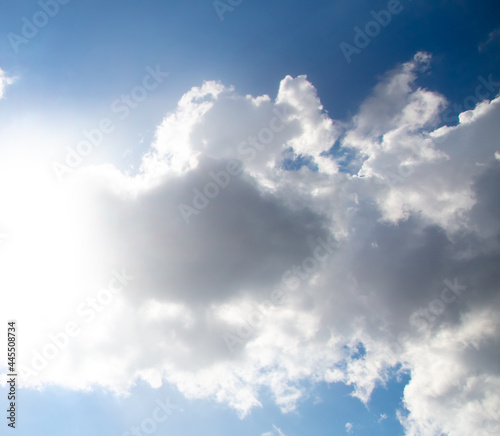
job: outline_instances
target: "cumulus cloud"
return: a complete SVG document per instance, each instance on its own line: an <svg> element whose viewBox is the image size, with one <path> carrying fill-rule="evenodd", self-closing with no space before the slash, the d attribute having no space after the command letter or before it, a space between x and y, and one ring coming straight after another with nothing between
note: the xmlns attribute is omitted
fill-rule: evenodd
<svg viewBox="0 0 500 436"><path fill-rule="evenodd" d="M422 53L386 74L351 120L332 120L326 115L313 85L304 76L283 78L276 98L244 96L218 82L208 82L187 92L159 126L155 140L144 157L139 175L126 176L111 165L81 168L50 198L52 208L47 208L42 190L21 223L14 214L6 223L14 237L0 254L11 270L0 282L16 294L8 315L34 323L23 331L24 386L55 384L80 389L102 386L124 394L138 378L156 387L169 382L190 398L210 398L230 405L243 416L260 406L259 391L266 386L283 412L293 411L304 392L304 382L343 382L353 387L353 395L368 403L373 390L401 371L410 375L399 417L409 435L483 435L499 433L499 306L500 214L498 149L500 98L483 102L463 116L457 126L441 127L440 117L447 104L443 95L416 86L419 74L430 65L430 56ZM46 344L64 340L69 322L81 330L57 349ZM110 282L119 287L117 273L124 283L121 292L102 291ZM35 243L41 247L27 257L22 255ZM28 317L24 303L29 299L35 303ZM16 196L5 196L3 204L12 206ZM30 276L20 279L16 274L29 268ZM24 228L31 228L30 239L21 237Z"/></svg>

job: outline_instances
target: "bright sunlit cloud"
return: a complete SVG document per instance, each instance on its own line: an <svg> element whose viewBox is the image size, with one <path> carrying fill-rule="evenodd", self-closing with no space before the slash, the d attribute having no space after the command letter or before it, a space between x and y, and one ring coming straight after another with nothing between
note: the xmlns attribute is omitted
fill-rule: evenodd
<svg viewBox="0 0 500 436"><path fill-rule="evenodd" d="M167 381L189 398L210 398L236 409L242 418L261 404L259 391L267 387L283 412L295 411L306 381L343 382L354 387L353 395L367 403L376 385L384 384L395 369L412 374L403 399L409 414L399 416L409 434L423 430L432 419L432 432L472 430L467 422L494 422L497 391L486 387L500 383L499 373L475 375L468 353L486 365L488 358L482 344L495 342L499 326L494 313L469 296L492 293L494 285L485 278L473 281L463 272L487 256L496 257L497 244L490 240L488 250L460 249L458 256L443 251L452 244L476 246L499 230L490 209L494 196L490 180L498 179L497 141L499 99L480 104L463 123L449 128L438 143L432 140L439 115L447 106L440 94L413 86L426 56L418 56L386 74L349 124L343 124L326 116L313 85L304 76L283 78L277 98L241 96L221 84L209 83L185 93L175 111L166 115L137 176L126 176L110 165L83 166L61 185L42 167L21 162L2 172L2 183L3 224L10 240L1 255L7 268L1 284L15 293L10 312L39 324L42 318L51 318L40 334L25 335L22 360L28 387L54 383L78 389L100 386L125 394L138 378L157 388ZM65 328L76 315L79 334L55 354L49 352L47 337L70 337ZM468 385L482 408L473 410L467 395L447 395L456 379ZM354 154L356 165L348 166L328 152L339 137L342 148ZM309 159L309 165L286 170L286 160L296 152ZM111 279L126 285L124 291L116 294L104 288ZM442 265L429 264L426 258L441 250ZM447 412L469 417L456 424L447 418ZM40 313L36 309L48 299L57 303ZM230 137L220 138L226 125L235 126ZM482 146L475 149L468 139L472 134ZM146 359L137 351L144 345L150 350ZM439 329L439 333L430 338L428 328ZM415 267L426 271L418 280ZM468 308L454 301L459 297L468 304ZM354 432L352 423L346 423L346 432ZM439 416L434 401L444 406ZM41 370L40 357L49 363ZM426 318L425 307L434 315Z"/></svg>
<svg viewBox="0 0 500 436"><path fill-rule="evenodd" d="M0 402L18 436L190 435L211 432L220 436L389 435L422 436L487 436L500 434L500 273L500 82L498 52L500 8L493 0L450 2L375 1L368 4L346 0L257 2L194 0L190 3L153 0L147 2L28 0L3 5L0 21L5 36L0 51L0 309L4 338L9 320L17 322L15 358L0 347Z"/></svg>

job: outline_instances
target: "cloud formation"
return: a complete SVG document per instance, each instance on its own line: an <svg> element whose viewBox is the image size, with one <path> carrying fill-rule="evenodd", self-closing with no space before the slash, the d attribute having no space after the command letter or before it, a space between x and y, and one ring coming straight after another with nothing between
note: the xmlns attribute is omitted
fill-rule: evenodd
<svg viewBox="0 0 500 436"><path fill-rule="evenodd" d="M244 96L218 82L208 82L187 92L163 121L137 175L128 177L110 165L78 169L54 198L70 201L58 219L67 227L53 227L47 241L71 238L72 250L80 255L67 258L63 241L59 251L38 253L53 269L40 271L32 286L7 281L18 293L18 319L24 314L21 303L30 297L41 303L47 298L57 298L60 304L32 317L50 319L47 332L33 329L24 338L23 367L30 369L24 385L39 386L54 383L77 389L101 386L124 393L139 377L156 387L168 381L190 398L209 398L228 404L243 416L259 405L259 389L269 388L282 411L293 411L304 392L304 382L342 382L353 386L353 394L367 403L373 390L401 370L410 374L400 418L408 435L483 435L499 433L499 350L500 162L494 157L498 151L500 98L482 102L474 109L461 114L459 125L439 127L447 102L442 95L416 86L420 72L430 67L430 56L422 53L386 74L350 120L333 120L325 113L315 89L305 76L283 78L276 98ZM57 336L68 322L77 323L82 331L50 358L44 355L49 333ZM122 267L134 278L109 301L97 294ZM319 239L334 241L335 248L321 261L313 262ZM179 207L183 203L197 210L187 224ZM34 350L48 363L41 371L33 368ZM241 170L239 175L219 176L236 160ZM223 336L228 333L239 339L230 353ZM56 261L64 259L65 273L57 275ZM43 297L33 297L34 289L48 290ZM283 297L274 301L271 296L278 289ZM196 197L204 206L196 209ZM15 242L4 251L15 250Z"/></svg>
<svg viewBox="0 0 500 436"><path fill-rule="evenodd" d="M4 98L5 88L9 85L10 85L14 82L15 78L14 78L7 76L5 72L0 68L0 99Z"/></svg>
<svg viewBox="0 0 500 436"><path fill-rule="evenodd" d="M498 44L500 40L500 28L495 29L489 33L488 38L488 39L480 44L478 50L481 52L486 50L489 46L494 44Z"/></svg>

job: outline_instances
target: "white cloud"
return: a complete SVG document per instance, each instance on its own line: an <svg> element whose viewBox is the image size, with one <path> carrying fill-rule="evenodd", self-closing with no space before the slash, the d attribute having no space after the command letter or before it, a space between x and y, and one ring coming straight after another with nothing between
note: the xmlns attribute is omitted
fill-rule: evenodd
<svg viewBox="0 0 500 436"><path fill-rule="evenodd" d="M348 423L345 424L345 428L347 433L352 433L353 425L353 424L348 422Z"/></svg>
<svg viewBox="0 0 500 436"><path fill-rule="evenodd" d="M15 78L7 76L5 72L0 68L0 99L4 98L5 89L7 86L12 84L15 80Z"/></svg>
<svg viewBox="0 0 500 436"><path fill-rule="evenodd" d="M243 96L217 82L208 82L186 93L173 113L167 114L143 163L140 175L128 177L110 165L79 169L64 186L48 194L45 185L27 180L24 171L2 176L11 190L0 192L6 213L2 220L10 240L0 252L7 274L0 277L0 285L14 294L10 308L1 307L1 315L24 323L21 357L25 366L32 365L33 349L43 353L48 334L62 331L68 322L78 322L82 332L48 360L47 368L24 381L29 386L56 384L80 390L101 386L123 393L140 377L154 386L172 382L189 398L210 398L229 405L243 415L260 406L259 391L267 386L283 411L293 411L304 392L303 381L341 381L353 386L353 394L366 403L376 385L385 383L398 365L412 376L403 396L407 410L400 413L408 435L479 435L500 430L495 410L500 384L498 345L500 230L498 188L500 181L498 150L500 98L486 102L461 119L461 124L436 131L446 101L441 95L415 86L420 71L428 67L429 57L421 54L386 75L348 123L330 120L323 110L315 89L305 76L283 79L276 98ZM203 190L231 159L240 159L243 169L186 224L179 210L179 203L192 204L197 189ZM77 309L89 309L92 299L110 281L113 269L128 268L136 277L107 304L94 310L95 320L88 322ZM236 335L259 306L265 312L230 354L223 339L224 332ZM300 283L279 306L269 307L265 303L289 269L285 283ZM326 241L330 234L337 240L332 254L313 264L319 237ZM284 161L301 153L315 168L285 169ZM456 280L467 289L453 302L443 280ZM336 140L350 160L328 152ZM20 197L25 198L22 209L16 208ZM428 308L445 307L435 315Z"/></svg>
<svg viewBox="0 0 500 436"><path fill-rule="evenodd" d="M279 436L286 436L284 432L279 428L277 426L273 425L273 429L274 428L278 435Z"/></svg>
<svg viewBox="0 0 500 436"><path fill-rule="evenodd" d="M481 43L480 44L478 48L480 52L484 51L489 45L496 43L500 40L500 28L495 29L489 33L488 38L487 40Z"/></svg>
<svg viewBox="0 0 500 436"><path fill-rule="evenodd" d="M262 436L276 436L274 435L281 436L286 436L285 434L280 428L273 424L273 428L276 433L272 432L266 432L261 435Z"/></svg>

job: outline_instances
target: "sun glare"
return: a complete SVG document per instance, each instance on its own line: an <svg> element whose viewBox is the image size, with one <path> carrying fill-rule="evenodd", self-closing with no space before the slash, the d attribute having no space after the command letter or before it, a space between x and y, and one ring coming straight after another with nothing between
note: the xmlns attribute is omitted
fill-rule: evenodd
<svg viewBox="0 0 500 436"><path fill-rule="evenodd" d="M71 301L78 295L76 279L80 276L87 255L86 248L90 237L81 218L77 199L72 198L68 189L57 182L47 168L41 164L30 162L18 162L0 170L0 202L2 206L2 213L0 217L0 233L2 237L0 249L2 272L0 279L4 292L8 292L10 296L9 316L13 317L18 313L25 313L27 309L26 300L30 300L29 310L33 319L47 316L51 306L59 310L71 305ZM45 307L45 312L41 315L39 307ZM54 305L48 306L46 301L53 301Z"/></svg>

